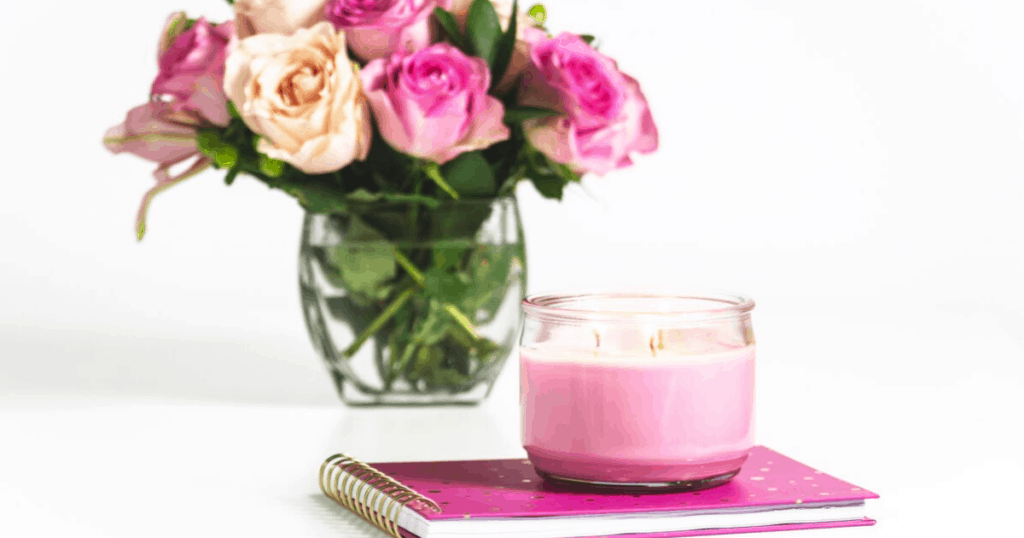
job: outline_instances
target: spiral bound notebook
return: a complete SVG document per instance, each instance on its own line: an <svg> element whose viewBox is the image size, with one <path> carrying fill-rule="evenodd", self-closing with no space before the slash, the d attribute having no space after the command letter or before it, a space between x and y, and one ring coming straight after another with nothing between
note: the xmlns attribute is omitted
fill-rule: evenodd
<svg viewBox="0 0 1024 538"><path fill-rule="evenodd" d="M488 460L365 464L344 455L331 456L320 469L320 487L326 495L393 538L481 538L485 537L582 538L627 535L631 538L665 538L798 529L873 525L875 521L866 517L866 502L878 495L811 468L764 447L755 447L740 473L727 484L698 492L656 493L606 493L568 488L542 481L528 460Z"/></svg>

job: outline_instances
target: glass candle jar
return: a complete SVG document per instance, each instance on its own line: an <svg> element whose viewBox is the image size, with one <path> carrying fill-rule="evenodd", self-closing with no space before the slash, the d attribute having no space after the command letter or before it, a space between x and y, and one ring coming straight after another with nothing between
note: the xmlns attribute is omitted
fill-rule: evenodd
<svg viewBox="0 0 1024 538"><path fill-rule="evenodd" d="M754 399L755 345L750 316L754 303L748 298L725 294L576 293L529 296L523 302L525 317L521 339L521 404L523 445L539 474L549 479L607 486L700 489L725 483L739 471L754 443Z"/></svg>

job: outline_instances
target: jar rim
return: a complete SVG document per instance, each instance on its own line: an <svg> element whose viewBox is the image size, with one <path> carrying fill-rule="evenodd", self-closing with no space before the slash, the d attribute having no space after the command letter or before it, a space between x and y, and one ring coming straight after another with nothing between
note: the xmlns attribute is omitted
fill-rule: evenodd
<svg viewBox="0 0 1024 538"><path fill-rule="evenodd" d="M521 303L527 316L564 321L644 322L699 321L740 317L748 314L756 304L750 297L728 292L704 291L647 290L639 291L594 291L584 290L541 293L527 296ZM661 308L655 309L586 307L586 303L607 305L620 300L660 303ZM679 305L685 303L702 306L689 308L671 307L672 303Z"/></svg>

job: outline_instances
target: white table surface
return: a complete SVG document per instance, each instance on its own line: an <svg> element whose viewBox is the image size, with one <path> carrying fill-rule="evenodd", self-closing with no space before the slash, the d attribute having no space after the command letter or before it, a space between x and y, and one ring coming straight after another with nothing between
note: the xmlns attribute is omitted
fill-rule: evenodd
<svg viewBox="0 0 1024 538"><path fill-rule="evenodd" d="M0 536L147 537L214 536L383 537L320 495L316 482L318 466L326 456L341 450L368 461L519 457L516 365L512 360L487 403L473 408L392 408L346 409L337 400L327 378L300 330L290 335L205 338L140 335L97 330L51 330L6 323L0 337ZM1015 516L1024 497L1020 413L1024 406L1024 372L1020 316L999 308L965 305L910 315L892 309L837 318L834 313L761 312L758 318L758 442L882 495L869 509L879 524L870 528L801 531L792 536L923 536L940 535L1005 536L1020 525Z"/></svg>

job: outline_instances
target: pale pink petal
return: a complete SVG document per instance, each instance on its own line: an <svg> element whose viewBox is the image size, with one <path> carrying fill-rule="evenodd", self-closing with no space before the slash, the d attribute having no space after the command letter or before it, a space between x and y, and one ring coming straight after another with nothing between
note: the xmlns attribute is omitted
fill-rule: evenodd
<svg viewBox="0 0 1024 538"><path fill-rule="evenodd" d="M227 99L222 90L222 83L215 77L211 75L206 75L194 81L193 92L189 101L189 107L202 115L206 120L215 125L226 126L230 123L230 116L227 106Z"/></svg>
<svg viewBox="0 0 1024 538"><path fill-rule="evenodd" d="M564 111L563 99L559 90L547 84L545 77L537 67L532 65L523 72L522 89L519 95L519 104L528 107L544 108L549 110Z"/></svg>
<svg viewBox="0 0 1024 538"><path fill-rule="evenodd" d="M368 61L386 56L392 53L405 53L417 51L430 45L433 39L431 16L435 7L448 5L447 0L439 3L435 0L427 0L420 3L418 7L414 3L396 2L390 11L366 26L337 26L346 32L348 44L356 56L364 61ZM350 22L335 21L338 25L355 24Z"/></svg>
<svg viewBox="0 0 1024 538"><path fill-rule="evenodd" d="M637 127L639 131L636 136L634 144L633 151L646 154L656 151L659 145L659 134L647 101L641 90L639 83L631 77L626 76L633 96L629 101L640 110L635 111L635 116L639 119Z"/></svg>
<svg viewBox="0 0 1024 538"><path fill-rule="evenodd" d="M402 117L398 112L390 97L385 89L387 74L387 63L385 59L378 59L370 62L361 70L360 76L365 94L382 136L393 147L400 150L405 150L411 147L413 142L411 134L407 129Z"/></svg>
<svg viewBox="0 0 1024 538"><path fill-rule="evenodd" d="M311 27L317 23L325 20L324 7L326 0L236 0L234 4L235 14L236 32L239 38L244 38L257 34L275 34L290 35L298 29Z"/></svg>
<svg viewBox="0 0 1024 538"><path fill-rule="evenodd" d="M559 163L569 165L573 164L577 158L577 154L574 150L575 142L575 135L573 127L569 119L563 116L528 120L523 123L524 132L531 145L552 160Z"/></svg>
<svg viewBox="0 0 1024 538"><path fill-rule="evenodd" d="M483 149L503 140L507 140L510 135L510 130L503 122L504 108L500 101L487 95L485 107L474 116L469 129L461 141L451 146L443 148L432 156L434 161L443 164L463 153Z"/></svg>
<svg viewBox="0 0 1024 538"><path fill-rule="evenodd" d="M104 144L113 153L129 152L148 160L162 163L180 159L197 151L195 139L196 130L190 127L169 121L165 118L170 110L166 104L151 102L131 109L127 114L125 122L111 128L105 133Z"/></svg>
<svg viewBox="0 0 1024 538"><path fill-rule="evenodd" d="M395 32L374 28L354 28L346 31L347 41L355 56L365 61L376 59L387 55L397 47L398 36Z"/></svg>

